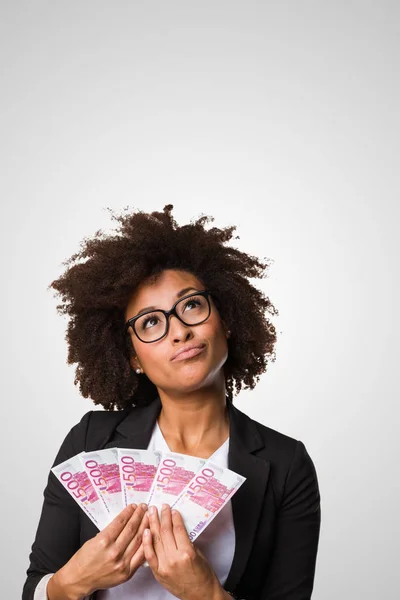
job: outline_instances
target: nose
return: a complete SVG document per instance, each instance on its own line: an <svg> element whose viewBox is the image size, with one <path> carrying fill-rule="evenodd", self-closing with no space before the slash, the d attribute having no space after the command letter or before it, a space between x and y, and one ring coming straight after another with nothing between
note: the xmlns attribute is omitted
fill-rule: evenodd
<svg viewBox="0 0 400 600"><path fill-rule="evenodd" d="M190 339L193 335L190 325L186 325L179 320L175 315L171 315L169 323L169 330L168 334L174 342Z"/></svg>

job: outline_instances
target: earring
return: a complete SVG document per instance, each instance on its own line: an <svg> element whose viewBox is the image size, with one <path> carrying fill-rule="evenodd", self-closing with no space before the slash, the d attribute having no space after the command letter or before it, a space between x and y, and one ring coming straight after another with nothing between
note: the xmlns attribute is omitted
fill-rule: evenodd
<svg viewBox="0 0 400 600"><path fill-rule="evenodd" d="M142 372L140 368L137 368L136 371L137 374L140 374Z"/></svg>
<svg viewBox="0 0 400 600"><path fill-rule="evenodd" d="M229 329L227 332L227 337L229 338L231 334L231 332Z"/></svg>

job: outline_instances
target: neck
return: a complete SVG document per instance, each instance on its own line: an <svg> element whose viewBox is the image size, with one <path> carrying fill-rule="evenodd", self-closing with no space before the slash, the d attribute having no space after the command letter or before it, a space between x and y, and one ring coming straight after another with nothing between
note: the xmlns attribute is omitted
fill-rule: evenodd
<svg viewBox="0 0 400 600"><path fill-rule="evenodd" d="M158 419L159 426L164 436L172 445L194 453L201 448L219 446L229 436L229 416L226 404L225 382L219 389L211 388L205 388L182 395L177 396L159 389L159 394L162 406Z"/></svg>

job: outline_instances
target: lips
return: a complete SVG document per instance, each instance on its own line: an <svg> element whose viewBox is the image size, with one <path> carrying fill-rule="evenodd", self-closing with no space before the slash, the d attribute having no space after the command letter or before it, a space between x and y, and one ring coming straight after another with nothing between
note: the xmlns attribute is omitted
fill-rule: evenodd
<svg viewBox="0 0 400 600"><path fill-rule="evenodd" d="M184 347L179 350L172 356L171 361L180 360L193 357L201 353L205 349L205 344L197 344L195 345L189 345Z"/></svg>

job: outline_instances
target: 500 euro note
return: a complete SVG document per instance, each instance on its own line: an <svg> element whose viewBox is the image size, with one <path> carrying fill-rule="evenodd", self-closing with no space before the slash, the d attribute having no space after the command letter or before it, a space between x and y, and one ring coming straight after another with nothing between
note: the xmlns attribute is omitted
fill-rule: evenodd
<svg viewBox="0 0 400 600"><path fill-rule="evenodd" d="M147 501L151 488L161 457L161 453L157 451L137 449L124 449L118 448L117 453L120 477L123 499L123 506L134 503L139 504Z"/></svg>
<svg viewBox="0 0 400 600"><path fill-rule="evenodd" d="M124 508L118 462L117 448L109 448L100 450L83 453L80 454L80 458L92 484L102 501L109 516L109 522Z"/></svg>
<svg viewBox="0 0 400 600"><path fill-rule="evenodd" d="M228 469L224 469L211 461L206 461L204 465L200 470L184 489L181 495L173 505L174 509L178 510L181 514L190 539L192 543L211 522L239 488L244 482L246 478Z"/></svg>
<svg viewBox="0 0 400 600"><path fill-rule="evenodd" d="M172 505L178 498L187 485L193 478L207 460L196 457L172 452L163 452L161 458L150 492L147 503L157 506L160 510L162 504L165 503Z"/></svg>
<svg viewBox="0 0 400 600"><path fill-rule="evenodd" d="M79 454L55 466L51 470L60 482L81 508L96 526L101 530L108 524L108 516L103 504L98 495L81 463Z"/></svg>
<svg viewBox="0 0 400 600"><path fill-rule="evenodd" d="M161 457L161 452L157 451L137 449L124 449L118 448L117 451L124 505L146 503L150 492L151 488ZM145 561L142 566L149 567L148 561Z"/></svg>

